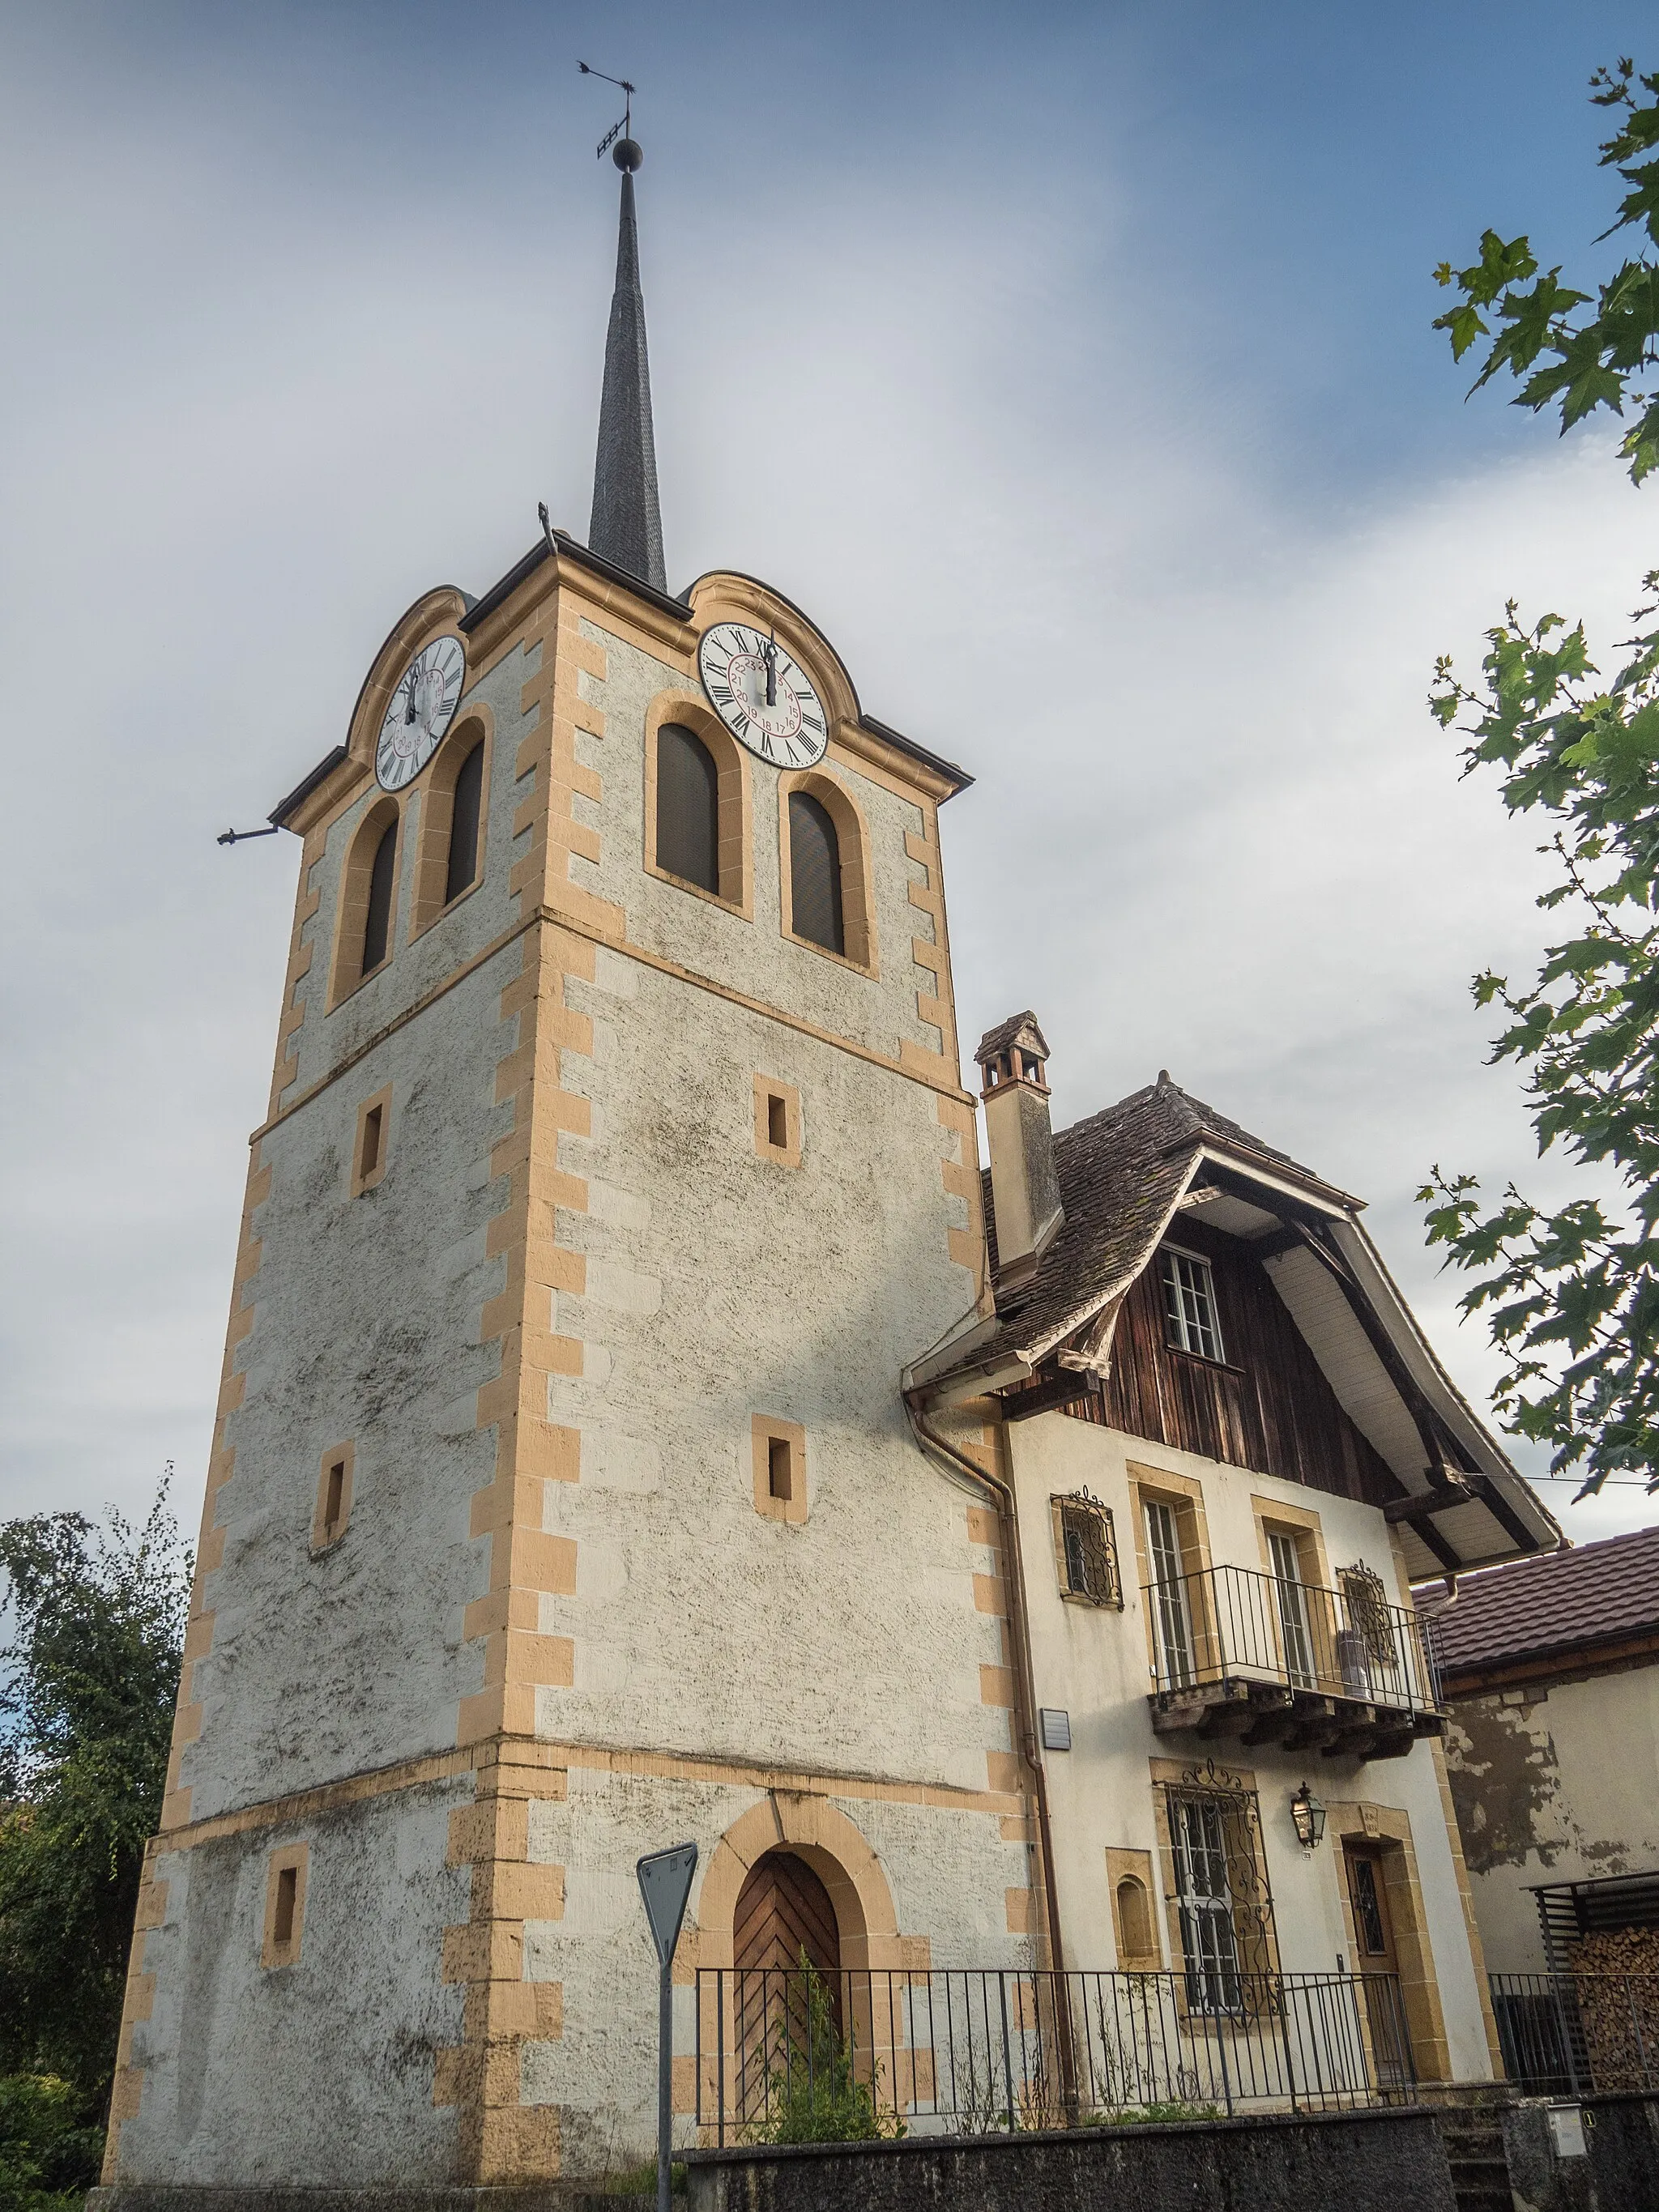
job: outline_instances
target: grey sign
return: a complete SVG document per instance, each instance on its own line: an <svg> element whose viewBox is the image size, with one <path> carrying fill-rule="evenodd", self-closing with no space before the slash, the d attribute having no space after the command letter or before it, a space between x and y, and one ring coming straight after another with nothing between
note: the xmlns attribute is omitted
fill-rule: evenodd
<svg viewBox="0 0 1659 2212"><path fill-rule="evenodd" d="M637 1878L659 1965L665 1970L672 1958L684 1918L697 1860L696 1844L689 1843L641 1857L637 1863Z"/></svg>

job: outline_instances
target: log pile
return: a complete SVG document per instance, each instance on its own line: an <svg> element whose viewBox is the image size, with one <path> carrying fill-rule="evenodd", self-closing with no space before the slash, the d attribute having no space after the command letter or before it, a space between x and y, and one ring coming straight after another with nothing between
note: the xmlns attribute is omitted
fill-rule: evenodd
<svg viewBox="0 0 1659 2212"><path fill-rule="evenodd" d="M1580 2021L1595 2090L1607 2092L1659 2087L1659 1929L1648 1927L1597 1931L1569 1946L1568 1958L1574 1976Z"/></svg>

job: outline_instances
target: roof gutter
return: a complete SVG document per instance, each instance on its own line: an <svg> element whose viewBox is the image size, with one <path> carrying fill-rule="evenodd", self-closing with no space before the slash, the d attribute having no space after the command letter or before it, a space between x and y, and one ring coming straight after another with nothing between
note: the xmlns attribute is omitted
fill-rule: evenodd
<svg viewBox="0 0 1659 2212"><path fill-rule="evenodd" d="M1008 1595L1009 1637L1016 1704L1015 1723L1022 1757L1031 1776L1037 1814L1051 1968L1057 1973L1066 1971L1045 1771L1041 1756L1025 1588L1016 1499L1011 1484L969 1459L930 1425L915 1392L906 1391L903 1399L911 1429L922 1449L993 1498L999 1518ZM1059 2032L1062 2098L1069 2124L1075 2124L1079 2108L1078 2072L1069 2006L1062 1999L1054 2006Z"/></svg>

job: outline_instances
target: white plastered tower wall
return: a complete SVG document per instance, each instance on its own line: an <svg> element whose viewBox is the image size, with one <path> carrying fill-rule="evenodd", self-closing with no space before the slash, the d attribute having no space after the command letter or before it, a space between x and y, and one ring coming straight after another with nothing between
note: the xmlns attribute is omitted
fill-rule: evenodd
<svg viewBox="0 0 1659 2212"><path fill-rule="evenodd" d="M428 594L387 640L360 700L347 751L289 817L305 841L270 1120L256 1135L168 1795L140 1904L106 2179L135 2185L403 2186L538 2181L641 2150L650 2139L654 1990L631 1869L641 1851L695 1836L702 1860L677 1972L729 1960L734 1884L757 1850L782 1842L846 1871L848 1955L877 1966L1031 1959L1027 1812L1011 1736L993 1522L915 1449L898 1393L900 1370L986 1301L973 1109L957 1079L936 817L950 784L862 723L840 664L796 611L743 579L706 579L690 617L558 550L471 612L455 592ZM760 609L821 686L836 733L823 766L862 824L872 957L860 968L785 937L777 770L749 762L749 910L697 896L644 865L652 702L694 691L696 632L723 611ZM490 744L480 880L428 927L415 908L428 775L403 795L392 958L343 995L334 955L346 857L372 806L371 740L408 655L445 631L467 638L467 689L453 726L483 729ZM803 1432L807 1512L788 1523L756 1510L755 1419ZM785 1084L799 1100L799 1164L760 1157L755 1079ZM313 1548L319 1472L340 1447L351 1451L350 1515L338 1542ZM284 1853L304 1866L303 1912L286 1952L270 1936L273 1869ZM365 1100L386 1098L383 1172L354 1196L353 1154Z"/></svg>

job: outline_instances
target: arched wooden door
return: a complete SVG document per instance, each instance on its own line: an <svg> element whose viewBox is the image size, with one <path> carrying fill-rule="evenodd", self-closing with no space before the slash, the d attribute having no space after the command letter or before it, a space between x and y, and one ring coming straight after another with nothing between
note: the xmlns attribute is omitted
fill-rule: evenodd
<svg viewBox="0 0 1659 2212"><path fill-rule="evenodd" d="M785 1850L767 1852L751 1869L740 1892L734 1914L734 1963L739 1972L758 1970L800 1970L803 1952L811 1966L833 1982L841 1967L839 1930L832 1902L821 1880L804 1860Z"/></svg>
<svg viewBox="0 0 1659 2212"><path fill-rule="evenodd" d="M808 1966L817 1977L837 2039L842 2015L840 1936L834 1906L823 1883L805 1861L786 1850L773 1850L755 1862L739 1893L733 1921L733 2027L738 2071L737 2104L740 2118L759 2121L779 2094L779 2084L803 2064L817 2066L823 2060L812 2029Z"/></svg>

